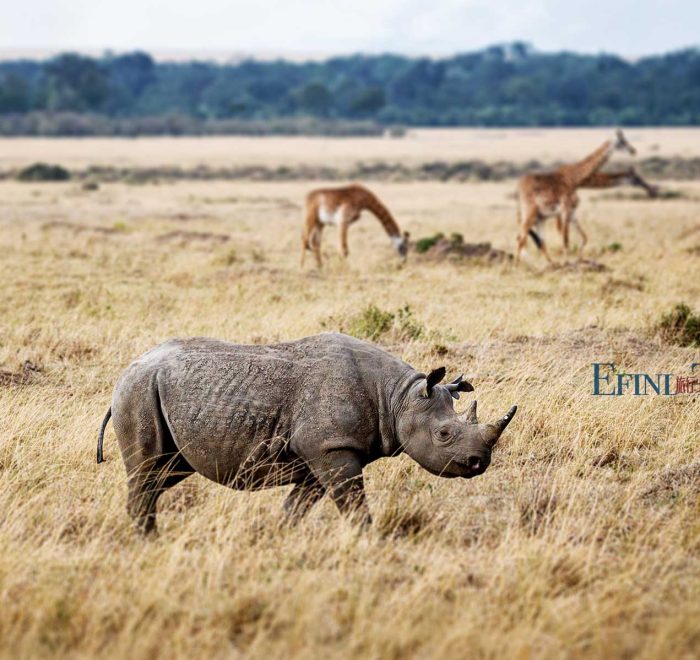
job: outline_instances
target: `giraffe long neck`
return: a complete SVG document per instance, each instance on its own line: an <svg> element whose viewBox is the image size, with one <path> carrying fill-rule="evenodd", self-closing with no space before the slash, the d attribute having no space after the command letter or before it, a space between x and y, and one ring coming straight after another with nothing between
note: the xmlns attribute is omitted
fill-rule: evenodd
<svg viewBox="0 0 700 660"><path fill-rule="evenodd" d="M388 236L392 238L400 237L401 234L399 226L388 209L373 194L368 193L364 202L364 207L372 213L379 220Z"/></svg>
<svg viewBox="0 0 700 660"><path fill-rule="evenodd" d="M563 166L561 170L569 176L573 185L578 186L604 165L608 161L612 154L613 150L613 144L610 140L606 142L584 159L572 165Z"/></svg>

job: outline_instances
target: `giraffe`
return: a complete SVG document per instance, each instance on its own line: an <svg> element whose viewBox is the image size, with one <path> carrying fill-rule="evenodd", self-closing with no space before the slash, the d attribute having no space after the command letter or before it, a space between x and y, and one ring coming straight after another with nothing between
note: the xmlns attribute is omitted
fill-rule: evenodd
<svg viewBox="0 0 700 660"><path fill-rule="evenodd" d="M579 252L581 255L587 241L587 236L576 219L575 213L579 203L579 199L576 190L605 165L615 151L623 151L633 155L637 152L626 139L622 131L618 128L613 139L607 141L581 161L561 166L553 172L528 174L521 177L518 183L518 218L519 230L516 247L516 263L529 234L550 264L554 265L538 229L547 217L558 216L558 225L562 227L562 232L568 243L568 226L573 223L579 233L582 241Z"/></svg>
<svg viewBox="0 0 700 660"><path fill-rule="evenodd" d="M325 225L339 225L339 249L344 258L349 254L347 239L349 226L358 220L363 210L369 211L379 220L397 252L404 259L407 254L409 233L401 231L397 223L390 212L374 193L359 184L353 184L344 187L316 189L307 194L305 206L305 220L302 238L301 266L303 269L306 250L313 250L319 269L322 265L321 252L321 244L322 232Z"/></svg>

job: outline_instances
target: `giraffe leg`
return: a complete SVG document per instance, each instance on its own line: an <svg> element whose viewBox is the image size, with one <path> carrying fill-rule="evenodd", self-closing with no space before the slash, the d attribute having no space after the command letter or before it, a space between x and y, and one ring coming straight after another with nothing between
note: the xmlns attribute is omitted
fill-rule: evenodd
<svg viewBox="0 0 700 660"><path fill-rule="evenodd" d="M579 258L582 258L583 252L585 246L588 241L587 235L581 227L575 215L576 214L572 214L571 221L576 228L581 238L581 243L578 250Z"/></svg>
<svg viewBox="0 0 700 660"><path fill-rule="evenodd" d="M519 231L516 243L516 252L515 263L519 263L521 252L525 245L529 234L541 250L542 241L534 228L539 218L539 213L536 206L532 205L527 209L523 218L521 218Z"/></svg>
<svg viewBox="0 0 700 660"><path fill-rule="evenodd" d="M320 269L322 267L321 244L322 233L323 225L317 225L313 231L310 240L312 244L312 247L318 268Z"/></svg>
<svg viewBox="0 0 700 660"><path fill-rule="evenodd" d="M344 216L341 220L339 227L339 250L343 257L347 258L349 253L348 248L348 233L349 223Z"/></svg>
<svg viewBox="0 0 700 660"><path fill-rule="evenodd" d="M306 231L304 231L302 236L301 243L301 249L300 268L303 269L305 262L306 252L309 248L308 240L308 236Z"/></svg>
<svg viewBox="0 0 700 660"><path fill-rule="evenodd" d="M570 232L569 233L570 224L567 220L566 214L561 213L556 216L556 225L559 232L562 237L562 240L565 252L568 252L569 248L569 244Z"/></svg>

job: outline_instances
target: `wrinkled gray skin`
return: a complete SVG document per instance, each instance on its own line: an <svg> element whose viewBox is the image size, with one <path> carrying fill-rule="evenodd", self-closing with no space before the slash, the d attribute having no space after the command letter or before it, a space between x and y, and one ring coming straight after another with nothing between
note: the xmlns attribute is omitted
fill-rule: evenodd
<svg viewBox="0 0 700 660"><path fill-rule="evenodd" d="M197 472L218 483L238 489L256 489L287 484L295 484L283 506L289 519L298 520L328 491L342 512L357 514L363 523L370 522L362 481L362 468L376 459L405 452L431 473L442 476L470 478L483 473L490 463L491 450L516 409L494 424L477 424L475 401L470 411L461 417L453 411L453 398L474 388L460 378L448 385L438 385L446 370L438 368L426 377L402 361L368 343L340 334L321 334L293 342L267 346L236 345L212 339L173 339L147 352L128 367L116 385L110 410L128 477L128 511L143 532L155 530L156 500L164 490ZM98 447L98 462L102 461L102 440L109 412L102 425Z"/></svg>

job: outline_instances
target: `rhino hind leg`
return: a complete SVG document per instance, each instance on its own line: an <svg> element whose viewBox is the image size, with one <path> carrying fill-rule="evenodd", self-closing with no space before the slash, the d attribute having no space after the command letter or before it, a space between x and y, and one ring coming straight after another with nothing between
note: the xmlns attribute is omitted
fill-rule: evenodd
<svg viewBox="0 0 700 660"><path fill-rule="evenodd" d="M156 505L161 494L195 472L180 452L171 434L161 409L157 388L153 382L147 397L139 396L138 388L128 389L113 400L113 414L114 426L127 474L128 486L127 511L136 524L139 531L146 535L156 533Z"/></svg>
<svg viewBox="0 0 700 660"><path fill-rule="evenodd" d="M129 475L128 482L127 512L136 524L138 530L146 536L156 533L156 508L159 497L168 489L194 473L179 455L172 455L171 457L161 456L144 461Z"/></svg>

